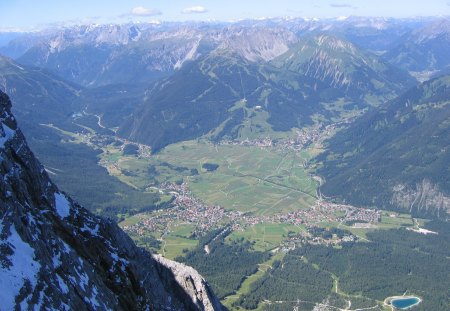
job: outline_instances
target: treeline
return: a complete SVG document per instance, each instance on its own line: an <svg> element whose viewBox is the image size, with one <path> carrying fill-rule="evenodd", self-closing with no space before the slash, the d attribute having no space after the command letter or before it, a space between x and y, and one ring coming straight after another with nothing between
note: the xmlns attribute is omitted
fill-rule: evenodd
<svg viewBox="0 0 450 311"><path fill-rule="evenodd" d="M55 181L61 190L65 191L77 201L92 211L104 217L119 220L117 214L133 214L144 211L149 211L156 208L160 200L159 194L143 193L123 183L116 178L109 175L105 168L98 165L98 156L99 152L89 147L82 144L66 143L60 143L61 137L50 130L46 134L46 140L29 139L30 146L33 150L41 162L51 171L50 176L53 181Z"/></svg>
<svg viewBox="0 0 450 311"><path fill-rule="evenodd" d="M140 248L141 246L151 252L157 253L158 251L161 247L162 242L151 235L138 236L140 235L129 234Z"/></svg>
<svg viewBox="0 0 450 311"><path fill-rule="evenodd" d="M330 274L306 262L296 254L287 254L282 261L275 261L272 266L263 277L251 285L251 293L242 296L235 302L235 306L240 306L246 309L256 309L259 303L267 299L272 302L281 301L289 305L297 300L315 302L322 302L331 292L333 281Z"/></svg>
<svg viewBox="0 0 450 311"><path fill-rule="evenodd" d="M201 239L198 246L193 250L186 253L184 257L178 257L174 260L186 263L193 267L203 275L212 287L216 295L220 298L233 294L239 288L245 277L256 272L258 268L257 264L261 263L268 259L270 255L267 253L253 251L251 243L242 239L233 241L229 244L224 241L229 231L222 228L211 233ZM209 255L205 250L207 244L209 249Z"/></svg>
<svg viewBox="0 0 450 311"><path fill-rule="evenodd" d="M336 228L328 228L316 227L312 227L308 229L308 232L312 234L315 237L321 237L325 239L329 239L333 237L335 234L338 238L342 238L347 235L351 235L351 232L347 230Z"/></svg>
<svg viewBox="0 0 450 311"><path fill-rule="evenodd" d="M133 144L126 144L123 148L123 155L138 155L139 153L139 147L137 145Z"/></svg>
<svg viewBox="0 0 450 311"><path fill-rule="evenodd" d="M183 177L200 175L196 168L190 168L182 166L177 166L167 162L161 162L153 166L150 164L147 168L147 175L148 179L151 184L157 185L166 182L170 179L166 176L176 176L176 179L172 181L178 184L183 184Z"/></svg>
<svg viewBox="0 0 450 311"><path fill-rule="evenodd" d="M210 172L214 171L218 169L219 165L214 163L204 163L202 166L202 168L208 170L206 171Z"/></svg>

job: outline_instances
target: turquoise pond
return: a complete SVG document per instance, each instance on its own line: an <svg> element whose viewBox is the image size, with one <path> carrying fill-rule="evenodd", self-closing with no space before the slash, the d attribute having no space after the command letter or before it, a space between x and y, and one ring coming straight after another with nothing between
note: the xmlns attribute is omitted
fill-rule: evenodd
<svg viewBox="0 0 450 311"><path fill-rule="evenodd" d="M406 298L400 298L391 300L391 305L398 309L406 309L420 302L420 299L415 297L408 297Z"/></svg>

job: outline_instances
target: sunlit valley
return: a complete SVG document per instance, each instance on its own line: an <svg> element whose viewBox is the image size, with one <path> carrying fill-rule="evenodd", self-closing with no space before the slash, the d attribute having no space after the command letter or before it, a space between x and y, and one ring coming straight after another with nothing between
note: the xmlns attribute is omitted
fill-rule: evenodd
<svg viewBox="0 0 450 311"><path fill-rule="evenodd" d="M17 134L10 134L12 118L16 120L32 152L43 165L41 180L47 175L63 192L94 215L84 226L93 236L98 215L108 223L116 223L140 248L194 268L204 277L218 301L210 310L401 310L450 310L450 261L450 19L442 17L406 18L351 17L318 19L280 18L226 22L175 22L69 26L34 32L0 32L0 89L11 98L13 117L4 107L0 145L6 154ZM1 216L8 217L8 202L22 197L7 194L24 188L4 177ZM125 256L110 262L100 261L92 267L113 265L122 280L127 276L125 261L132 262L128 248ZM40 281L31 282L31 291L15 299L36 306ZM101 295L83 301L95 309L111 309L113 305L96 302L111 299ZM28 167L16 145L10 158L23 167ZM37 207L52 203L61 217L56 198L37 202ZM175 302L172 310L196 310L193 306ZM119 300L119 310L129 306L134 294ZM4 270L9 255L1 246ZM5 177L14 170L2 162ZM144 302L129 309L145 309ZM72 225L83 227L79 219Z"/></svg>

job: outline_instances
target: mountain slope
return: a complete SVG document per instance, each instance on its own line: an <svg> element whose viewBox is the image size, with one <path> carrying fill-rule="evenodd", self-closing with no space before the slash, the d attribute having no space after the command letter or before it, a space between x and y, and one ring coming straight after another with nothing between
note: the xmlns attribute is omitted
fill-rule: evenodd
<svg viewBox="0 0 450 311"><path fill-rule="evenodd" d="M23 121L27 131L28 127L35 126L41 123L51 123L59 125L67 124L66 119L70 117L74 112L80 110L76 101L79 92L81 88L75 84L67 82L43 69L21 65L6 57L0 56L0 90L8 94L16 104L14 108L14 113Z"/></svg>
<svg viewBox="0 0 450 311"><path fill-rule="evenodd" d="M297 42L297 38L293 33L282 27L269 28L261 27L235 27L237 26L224 29L222 37L217 48L219 50L225 51L236 54L252 62L262 62L269 61L287 52L292 45Z"/></svg>
<svg viewBox="0 0 450 311"><path fill-rule="evenodd" d="M450 66L450 60L448 56L450 53L450 20L444 19L427 25L406 35L402 38L397 46L387 52L383 57L388 61L393 64L408 70L417 72L426 71L434 71L441 70L446 67Z"/></svg>
<svg viewBox="0 0 450 311"><path fill-rule="evenodd" d="M82 310L108 310L112 309L125 310L219 310L220 306L205 281L191 268L160 258L156 258L134 245L130 238L113 223L94 216L73 201L58 189L49 179L45 171L30 150L10 111L11 105L5 93L0 93L0 118L1 122L0 141L0 170L3 178L0 184L1 198L0 275L0 299L5 310L11 310L15 308L47 308L63 310L77 309Z"/></svg>
<svg viewBox="0 0 450 311"><path fill-rule="evenodd" d="M130 88L128 93L121 93L121 89L113 88L120 93L111 93L104 90L89 90L93 94L87 94L87 90L63 80L44 70L19 64L8 58L0 57L0 90L6 91L15 102L13 111L20 125L36 155L51 173L54 179L64 191L68 192L88 209L104 216L115 218L120 210L126 207L129 211L155 207L159 199L159 195L140 192L108 174L107 170L98 164L99 150L95 150L90 146L73 143L60 129L74 133L79 133L88 131L82 125L85 120L94 117L83 112L89 104L102 110L104 101L108 104L112 101L116 108L105 107L114 112L114 116L120 115L129 110L133 111L136 101L129 100L128 96L136 97L137 92ZM97 126L96 133L113 135L112 131ZM95 112L101 116L103 112ZM120 104L125 100L127 104Z"/></svg>
<svg viewBox="0 0 450 311"><path fill-rule="evenodd" d="M339 133L328 142L328 150L318 157L318 162L323 161L324 166L318 171L325 177L326 181L321 190L327 196L331 196L358 205L392 209L404 209L422 215L426 214L444 217L450 210L450 149L450 76L444 76L430 81L416 87L394 100L362 117L347 129Z"/></svg>
<svg viewBox="0 0 450 311"><path fill-rule="evenodd" d="M175 142L197 138L205 134L214 140L225 138L244 138L256 135L266 135L271 131L287 131L296 126L301 126L312 123L310 117L313 112L324 108L312 108L320 99L313 90L312 83L303 77L290 74L281 74L280 70L269 65L264 65L247 60L236 54L223 53L219 50L195 62L188 63L173 76L159 83L149 91L147 99L141 106L118 131L117 135L148 144L156 151L167 145ZM300 97L296 88L301 84L304 95Z"/></svg>
<svg viewBox="0 0 450 311"><path fill-rule="evenodd" d="M296 39L294 34L283 28L268 29L262 28L231 27L196 24L185 25L181 24L159 26L155 25L131 25L78 26L45 34L30 47L25 44L26 52L17 60L21 63L45 68L69 81L72 81L84 86L102 86L110 84L147 83L169 76L182 67L187 61L194 60L216 48L232 50L248 60L253 61L267 61L285 52ZM11 45L20 45L20 37L16 42L12 41Z"/></svg>
<svg viewBox="0 0 450 311"><path fill-rule="evenodd" d="M320 35L301 42L284 54L272 62L276 66L319 80L334 88L345 90L346 96L360 99L375 97L387 98L392 97L396 92L414 84L412 79L407 73L384 62L374 55L360 49L350 42L328 35Z"/></svg>
<svg viewBox="0 0 450 311"><path fill-rule="evenodd" d="M340 111L333 111L330 104L340 101L349 109L362 109L372 105L377 105L387 98L392 98L414 80L402 70L395 71L392 67L381 62L374 55L367 56L350 43L327 36L321 36L290 48L288 51L268 62L254 61L254 51L248 51L247 59L241 50L225 50L219 47L207 55L186 64L170 77L158 83L149 91L146 100L119 130L118 135L150 145L156 151L170 143L197 138L205 134L213 139L232 138L263 137L275 131L288 131L295 127L302 127L313 123L312 115L321 116L324 121L339 116Z"/></svg>

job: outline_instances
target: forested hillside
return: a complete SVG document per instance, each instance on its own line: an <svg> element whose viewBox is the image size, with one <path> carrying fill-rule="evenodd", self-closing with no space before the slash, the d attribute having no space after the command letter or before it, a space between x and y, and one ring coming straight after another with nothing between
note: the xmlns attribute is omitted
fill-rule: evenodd
<svg viewBox="0 0 450 311"><path fill-rule="evenodd" d="M415 214L440 216L444 218L450 209L450 176L449 172L450 156L449 150L450 138L450 76L444 76L424 83L410 90L403 95L379 108L367 113L348 128L340 132L327 142L327 151L318 157L319 170L326 180L321 189L325 196L359 205L393 209L407 210Z"/></svg>

